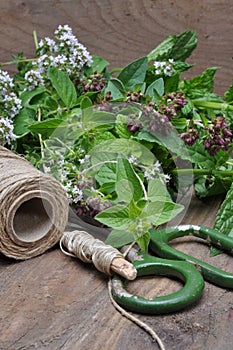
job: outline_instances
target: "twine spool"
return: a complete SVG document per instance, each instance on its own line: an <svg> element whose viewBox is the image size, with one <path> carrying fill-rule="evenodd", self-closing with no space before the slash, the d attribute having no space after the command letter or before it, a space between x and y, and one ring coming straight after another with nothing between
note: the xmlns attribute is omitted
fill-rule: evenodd
<svg viewBox="0 0 233 350"><path fill-rule="evenodd" d="M67 223L68 215L68 201L65 192L58 181L34 168L29 162L13 153L0 145L0 252L9 257L21 260L33 257L43 253L57 243L61 237Z"/></svg>

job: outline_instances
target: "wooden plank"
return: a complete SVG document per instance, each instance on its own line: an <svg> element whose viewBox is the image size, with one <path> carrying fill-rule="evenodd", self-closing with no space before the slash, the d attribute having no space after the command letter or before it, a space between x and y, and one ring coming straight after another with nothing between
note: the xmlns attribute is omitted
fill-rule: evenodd
<svg viewBox="0 0 233 350"><path fill-rule="evenodd" d="M233 24L230 14L233 9L233 3L226 0L221 2L214 0L201 1L181 0L177 2L173 1L153 0L69 0L63 1L41 0L40 3L30 0L21 1L17 0L0 0L0 17L1 21L0 44L0 61L9 61L12 55L22 50L26 56L33 56L35 51L32 33L35 29L39 38L52 35L58 24L69 24L74 30L79 39L89 50L93 54L100 55L109 61L112 67L122 66L139 57L148 53L168 35L177 34L187 29L193 29L197 31L199 42L198 47L188 62L196 64L187 76L199 74L209 66L217 66L221 67L217 75L216 91L223 93L231 83L232 59L232 36Z"/></svg>
<svg viewBox="0 0 233 350"><path fill-rule="evenodd" d="M91 349L103 349L103 343L106 349L133 349L135 345L139 348L149 349L156 348L148 335L117 313L109 300L107 289L107 278L90 266L63 255L57 247L41 256L24 262L16 263L2 257L0 273L1 326L0 333L0 349ZM233 339L232 330L232 292L212 285L206 282L204 294L200 301L195 305L184 311L170 315L156 316L137 315L141 320L145 321L155 329L169 349L214 349L219 349L223 347L230 350ZM181 285L166 278L154 278L131 283L130 290L147 297L174 291ZM218 202L214 199L202 202L194 201L183 222L211 226ZM227 268L231 263L230 258L222 255L217 258L219 267ZM203 245L199 245L198 250L194 253L198 257L204 259L207 251ZM193 247L186 243L181 249L189 253L193 252Z"/></svg>

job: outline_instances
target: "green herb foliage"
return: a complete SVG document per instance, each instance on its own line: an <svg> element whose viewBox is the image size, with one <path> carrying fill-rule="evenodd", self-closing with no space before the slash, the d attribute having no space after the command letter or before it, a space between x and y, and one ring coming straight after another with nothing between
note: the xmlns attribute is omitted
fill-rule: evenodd
<svg viewBox="0 0 233 350"><path fill-rule="evenodd" d="M184 209L176 200L180 193L186 193L188 188L194 184L196 195L201 198L219 194L226 196L216 217L215 228L227 235L232 235L232 222L233 192L232 188L233 166L232 153L233 103L233 84L225 93L223 97L214 92L216 67L207 67L201 75L188 79L183 78L183 72L191 68L194 64L186 62L197 45L197 36L195 32L188 30L180 34L169 36L146 56L139 58L122 68L108 69L108 62L102 57L92 56L78 40L68 25L58 27L54 34L54 39L43 38L36 47L35 58L25 58L22 53L15 55L12 64L16 65L17 72L11 77L5 70L0 70L0 112L0 144L27 158L32 164L60 180L66 191L71 205L81 218L94 218L93 222L113 228L106 242L118 247L136 240L140 247L146 251L150 238L149 229L167 223Z"/></svg>

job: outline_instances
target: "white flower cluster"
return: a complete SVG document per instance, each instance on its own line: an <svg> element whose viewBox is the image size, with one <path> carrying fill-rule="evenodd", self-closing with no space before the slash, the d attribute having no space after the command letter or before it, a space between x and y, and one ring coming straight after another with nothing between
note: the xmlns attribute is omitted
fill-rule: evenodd
<svg viewBox="0 0 233 350"><path fill-rule="evenodd" d="M144 173L144 177L148 180L146 181L152 180L156 178L158 178L164 183L168 183L170 179L170 175L164 174L163 175L162 170L161 163L157 160L154 164L146 169Z"/></svg>
<svg viewBox="0 0 233 350"><path fill-rule="evenodd" d="M54 153L50 151L49 154L49 159L47 159L46 164L43 164L43 171L47 174L52 175L59 180L66 193L68 199L71 204L79 202L83 197L83 193L74 180L75 174L77 174L77 169L75 165L68 161L64 160L64 155L57 150L55 150Z"/></svg>
<svg viewBox="0 0 233 350"><path fill-rule="evenodd" d="M16 139L16 137L13 131L13 118L18 114L22 107L21 101L17 96L12 90L14 87L13 79L9 76L8 72L0 70L0 144L3 146L12 146L12 142Z"/></svg>
<svg viewBox="0 0 233 350"><path fill-rule="evenodd" d="M12 146L12 140L13 142L16 138L16 136L13 131L13 124L11 120L9 118L5 117L0 117L0 145L5 146Z"/></svg>
<svg viewBox="0 0 233 350"><path fill-rule="evenodd" d="M45 81L43 76L40 72L39 70L30 70L26 72L25 77L24 77L27 82L27 88L24 89L26 90L33 90L37 87L43 86L45 85Z"/></svg>
<svg viewBox="0 0 233 350"><path fill-rule="evenodd" d="M154 64L155 70L155 74L160 75L171 76L174 70L173 68L173 64L174 60L172 59L167 60L169 61L155 61Z"/></svg>
<svg viewBox="0 0 233 350"><path fill-rule="evenodd" d="M39 42L37 51L38 59L32 62L33 70L25 74L25 78L27 86L30 90L34 89L37 86L44 86L47 76L47 71L49 66L54 66L68 74L70 77L74 77L76 79L82 79L83 75L83 70L85 66L90 66L92 62L92 57L85 47L85 46L80 43L75 35L73 35L72 29L67 25L59 25L54 34L56 40L46 37Z"/></svg>

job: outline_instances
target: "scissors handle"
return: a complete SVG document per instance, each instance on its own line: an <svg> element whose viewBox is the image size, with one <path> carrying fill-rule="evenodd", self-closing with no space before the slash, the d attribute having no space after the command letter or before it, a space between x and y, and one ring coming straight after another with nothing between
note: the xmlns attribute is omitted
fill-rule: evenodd
<svg viewBox="0 0 233 350"><path fill-rule="evenodd" d="M209 281L209 282L224 288L233 288L233 274L220 269L213 266L205 262L194 257L184 253L168 245L172 239L189 235L194 236L201 238L223 250L233 253L233 240L232 238L222 234L215 230L203 226L193 225L182 225L180 226L174 227L158 230L150 229L150 235L151 239L150 242L150 246L151 250L161 257L177 260L189 261L194 263L199 269L205 280Z"/></svg>
<svg viewBox="0 0 233 350"><path fill-rule="evenodd" d="M201 296L204 286L204 281L201 275L194 266L193 264L186 262L163 259L150 256L146 254L142 255L143 259L134 261L133 263L137 270L138 277L153 275L158 276L174 277L180 280L184 283L183 287L179 290L173 293L163 296L158 296L151 300L138 295L133 295L126 290L126 285L127 281L117 276L114 277L112 281L112 294L114 299L122 306L131 311L146 314L163 314L178 311L183 309L197 301Z"/></svg>

